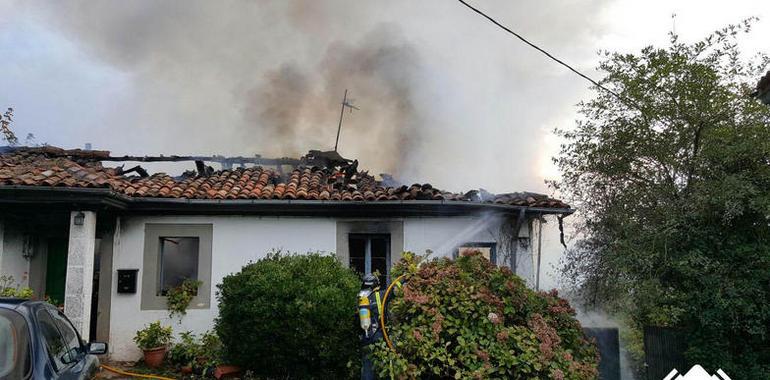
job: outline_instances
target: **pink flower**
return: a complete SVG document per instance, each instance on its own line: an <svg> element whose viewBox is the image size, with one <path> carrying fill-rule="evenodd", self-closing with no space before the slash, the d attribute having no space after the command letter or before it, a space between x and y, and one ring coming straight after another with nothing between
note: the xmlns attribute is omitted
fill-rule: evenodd
<svg viewBox="0 0 770 380"><path fill-rule="evenodd" d="M554 353L554 351L561 342L561 340L558 334L554 328L550 326L542 315L534 313L528 323L529 326L535 334L540 342L540 349L545 360L552 360Z"/></svg>
<svg viewBox="0 0 770 380"><path fill-rule="evenodd" d="M502 322L501 319L496 313L490 312L487 317L488 317L489 321L496 325Z"/></svg>
<svg viewBox="0 0 770 380"><path fill-rule="evenodd" d="M444 318L442 314L438 314L435 316L435 320L431 327L432 327L432 331L434 335L436 343L440 340L440 335L439 335L443 329L442 325Z"/></svg>
<svg viewBox="0 0 770 380"><path fill-rule="evenodd" d="M476 355L480 358L486 362L490 361L489 360L489 355L486 351L477 349L476 351Z"/></svg>

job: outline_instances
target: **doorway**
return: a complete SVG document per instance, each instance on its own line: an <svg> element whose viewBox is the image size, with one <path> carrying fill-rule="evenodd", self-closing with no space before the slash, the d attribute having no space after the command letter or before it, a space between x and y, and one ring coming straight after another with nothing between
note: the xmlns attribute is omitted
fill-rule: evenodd
<svg viewBox="0 0 770 380"><path fill-rule="evenodd" d="M66 280L68 249L68 239L64 238L48 238L46 265L45 284L45 290L46 296L50 298L51 302L58 306L62 306L64 303Z"/></svg>

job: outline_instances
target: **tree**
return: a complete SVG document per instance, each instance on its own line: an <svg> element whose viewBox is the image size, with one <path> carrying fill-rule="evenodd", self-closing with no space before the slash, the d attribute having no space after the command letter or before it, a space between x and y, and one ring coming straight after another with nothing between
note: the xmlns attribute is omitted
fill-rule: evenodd
<svg viewBox="0 0 770 380"><path fill-rule="evenodd" d="M673 34L667 48L646 47L636 54L605 53L599 68L606 74L600 85L615 92L602 91L578 105L581 116L573 129L557 131L566 141L555 160L564 175L556 186L578 207L580 239L568 253L561 270L583 303L626 315L635 328L647 325L680 327L688 334L687 358L713 370L721 368L735 378L770 378L770 180L770 109L748 95L770 61L765 54L749 60L742 59L738 46L739 34L749 31L753 19L714 32L699 42L686 45Z"/></svg>
<svg viewBox="0 0 770 380"><path fill-rule="evenodd" d="M15 145L18 143L18 139L15 135L13 131L11 130L10 125L13 120L13 108L9 107L6 111L0 118L0 134L2 134L2 138L6 141L11 145Z"/></svg>

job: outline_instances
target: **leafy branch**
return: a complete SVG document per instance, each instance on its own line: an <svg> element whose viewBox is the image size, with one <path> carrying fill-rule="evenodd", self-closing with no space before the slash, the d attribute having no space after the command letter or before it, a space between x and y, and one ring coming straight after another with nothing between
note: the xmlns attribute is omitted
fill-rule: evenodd
<svg viewBox="0 0 770 380"><path fill-rule="evenodd" d="M8 142L11 146L18 144L18 139L15 134L11 129L10 126L13 121L13 108L8 107L6 111L0 118L0 133L2 133L2 138Z"/></svg>

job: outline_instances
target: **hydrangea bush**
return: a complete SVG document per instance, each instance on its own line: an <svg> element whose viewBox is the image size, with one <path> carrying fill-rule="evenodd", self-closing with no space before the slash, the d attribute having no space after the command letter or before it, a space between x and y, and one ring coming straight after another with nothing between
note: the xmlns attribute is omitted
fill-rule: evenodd
<svg viewBox="0 0 770 380"><path fill-rule="evenodd" d="M442 258L420 264L421 257L408 253L393 269L395 275L406 273L407 282L389 303L390 322L387 327L396 350L391 350L383 340L374 346L372 356L380 376L386 378L429 378L482 379L495 378L518 379L596 379L598 356L595 345L587 339L575 317L575 310L554 291L546 293L529 290L522 280L505 267L496 267L475 251L454 260Z"/></svg>

